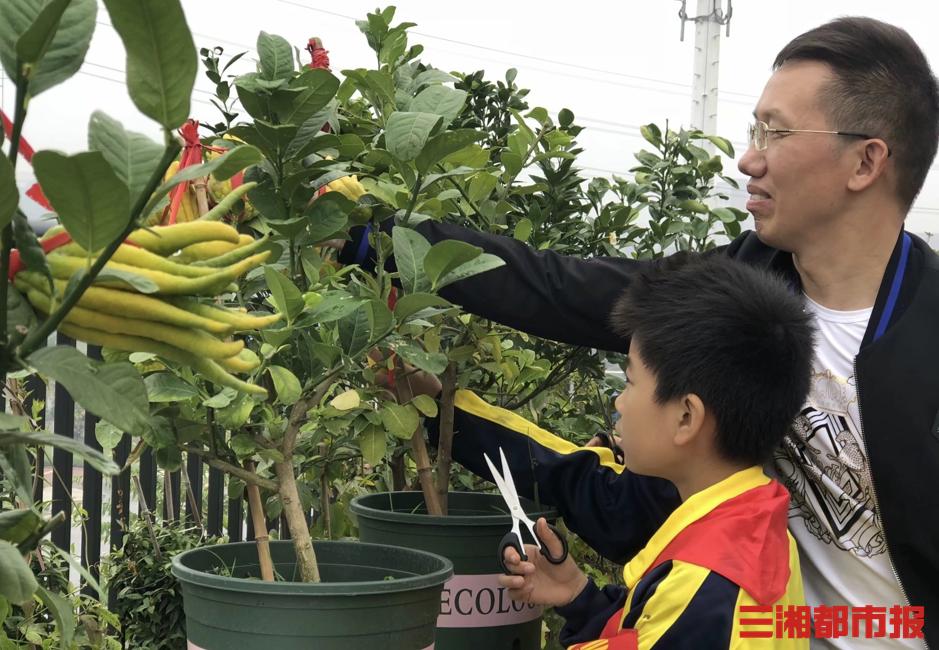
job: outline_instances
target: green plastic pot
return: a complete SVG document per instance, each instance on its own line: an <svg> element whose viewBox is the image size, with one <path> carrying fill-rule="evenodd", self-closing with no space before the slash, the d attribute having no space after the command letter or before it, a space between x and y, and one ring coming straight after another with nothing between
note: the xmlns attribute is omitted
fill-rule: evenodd
<svg viewBox="0 0 939 650"><path fill-rule="evenodd" d="M351 508L357 519L361 538L365 542L388 544L426 551L444 556L454 564L454 575L445 585L441 595L435 650L476 650L494 648L509 650L537 650L541 648L542 608L513 602L497 581L501 569L497 558L499 543L511 526L511 518L506 512L505 504L500 495L456 492L448 494L449 516L427 516L421 492L393 492L360 496L352 501ZM558 516L554 510L538 507L531 501L522 498L522 506L533 520L543 516L552 521Z"/></svg>
<svg viewBox="0 0 939 650"><path fill-rule="evenodd" d="M173 573L182 585L189 650L301 650L349 650L353 648L379 648L391 650L422 650L434 647L434 629L443 585L453 572L451 562L442 556L412 549L350 541L314 541L322 583L290 582L296 575L296 558L291 541L275 541L270 544L275 573L286 581L261 582L256 546L252 541L192 549L173 557Z"/></svg>

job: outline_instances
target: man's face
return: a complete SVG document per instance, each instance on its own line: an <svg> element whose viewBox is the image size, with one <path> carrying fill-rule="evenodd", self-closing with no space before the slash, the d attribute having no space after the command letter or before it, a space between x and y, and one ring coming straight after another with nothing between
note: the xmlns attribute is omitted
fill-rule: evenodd
<svg viewBox="0 0 939 650"><path fill-rule="evenodd" d="M614 429L619 438L619 446L623 450L626 468L635 473L663 477L663 469L672 464L675 453L671 440L675 422L669 404L660 404L655 400L656 382L655 376L642 360L641 353L634 337L629 347L629 362L626 372L627 385L615 401L615 407L620 416Z"/></svg>
<svg viewBox="0 0 939 650"><path fill-rule="evenodd" d="M768 133L766 150L758 151L752 145L738 163L739 171L749 176L747 209L754 216L757 235L766 244L798 254L807 244L830 238L846 209L848 197L846 183L851 173L852 161L840 136L808 133L782 134ZM755 119L763 121L771 128L835 130L843 126L830 124L820 101L821 90L833 77L828 65L816 62L793 62L782 65L768 81L754 111Z"/></svg>

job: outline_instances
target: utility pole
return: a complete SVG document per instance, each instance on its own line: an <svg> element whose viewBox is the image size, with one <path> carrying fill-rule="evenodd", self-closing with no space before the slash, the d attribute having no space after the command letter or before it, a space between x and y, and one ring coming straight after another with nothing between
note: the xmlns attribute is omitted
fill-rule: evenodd
<svg viewBox="0 0 939 650"><path fill-rule="evenodd" d="M715 134L717 128L719 60L721 33L721 27L726 26L728 38L730 20L733 12L732 0L728 0L727 13L722 10L722 0L697 0L697 14L690 18L686 12L686 0L679 0L683 3L678 15L681 20L681 40L684 40L685 22L695 22L695 51L692 90L692 100L690 126L701 130L707 134Z"/></svg>

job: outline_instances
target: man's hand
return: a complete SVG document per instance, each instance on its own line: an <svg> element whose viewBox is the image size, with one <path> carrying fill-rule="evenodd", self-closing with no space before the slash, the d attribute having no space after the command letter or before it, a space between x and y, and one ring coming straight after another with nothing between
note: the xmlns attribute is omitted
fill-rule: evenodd
<svg viewBox="0 0 939 650"><path fill-rule="evenodd" d="M375 369L375 384L391 391L399 402L406 402L419 395L425 395L436 398L442 390L442 385L440 380L437 376L404 363L395 354L392 362L393 370L389 370L386 366L387 362L382 356L381 351L376 348L369 352L369 357L382 366Z"/></svg>
<svg viewBox="0 0 939 650"><path fill-rule="evenodd" d="M501 586L506 587L511 598L521 602L551 606L567 605L577 597L587 584L587 578L570 556L560 565L551 564L539 551L536 545L525 545L525 552L528 556L528 561L522 561L516 549L506 548L503 555L506 567L513 575L501 575L498 580ZM544 518L539 518L536 524L537 533L547 547L548 552L554 557L560 556L562 549L561 541L549 528Z"/></svg>

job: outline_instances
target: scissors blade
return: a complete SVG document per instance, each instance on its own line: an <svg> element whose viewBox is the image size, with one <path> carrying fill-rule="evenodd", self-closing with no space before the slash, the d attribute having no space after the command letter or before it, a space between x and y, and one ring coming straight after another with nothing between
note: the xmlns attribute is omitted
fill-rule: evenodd
<svg viewBox="0 0 939 650"><path fill-rule="evenodd" d="M508 507L511 509L512 505L511 499L512 497L505 482L486 453L484 454L484 458L490 470L493 481L496 485Z"/></svg>
<svg viewBox="0 0 939 650"><path fill-rule="evenodd" d="M503 472L503 479L508 489L512 501L508 505L518 507L522 512L520 501L506 457L502 448L499 448Z"/></svg>

